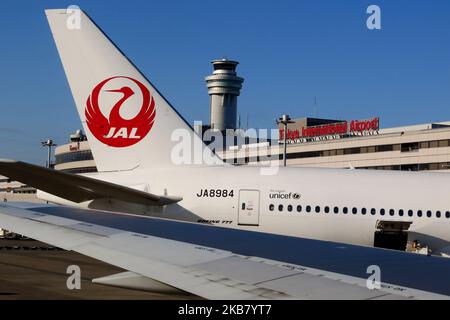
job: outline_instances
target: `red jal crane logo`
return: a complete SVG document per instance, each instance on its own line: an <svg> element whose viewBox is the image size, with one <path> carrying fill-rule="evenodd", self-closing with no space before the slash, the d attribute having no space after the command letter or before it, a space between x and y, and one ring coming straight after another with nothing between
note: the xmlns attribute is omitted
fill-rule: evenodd
<svg viewBox="0 0 450 320"><path fill-rule="evenodd" d="M86 122L91 132L98 140L107 145L114 147L127 147L135 144L141 140L148 134L152 127L154 122L156 113L155 106L155 102L148 89L139 81L130 77L116 76L107 79L99 83L93 90L87 101L87 105L85 111ZM120 114L120 110L124 102L136 93L130 87L126 86L113 90L103 90L106 92L123 93L122 98L113 105L108 120L101 111L99 104L99 96L104 86L113 79L125 79L132 82L138 86L141 92L142 98L142 105L137 115L131 119L124 119Z"/></svg>

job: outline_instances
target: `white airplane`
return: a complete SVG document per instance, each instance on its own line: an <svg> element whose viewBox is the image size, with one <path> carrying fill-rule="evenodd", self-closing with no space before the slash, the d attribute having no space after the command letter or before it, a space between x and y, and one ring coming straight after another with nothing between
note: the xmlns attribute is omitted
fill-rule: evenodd
<svg viewBox="0 0 450 320"><path fill-rule="evenodd" d="M450 259L409 254L403 252L306 239L306 237L372 245L377 221L383 224L393 221L384 232L390 232L399 224L405 228L411 223L409 234L442 248L448 245L449 219L445 216L449 205L446 195L446 176L436 174L419 175L349 170L329 170L281 168L276 176L264 176L254 167L176 165L171 155L174 145L170 135L177 130L189 133L189 137L211 159L217 159L176 112L156 90L83 12L77 11L82 19L80 29L67 28L71 13L61 8L46 12L72 92L100 172L96 174L74 175L11 160L0 160L0 173L45 190L41 195L51 201L72 206L17 203L0 203L0 227L62 248L75 251L122 268L128 271L92 280L101 284L169 293L182 290L210 299L447 299L450 295ZM250 314L259 315L269 312L270 305L262 304L258 314L253 308ZM205 223L189 223L148 216L154 216ZM72 205L108 210L85 210ZM413 210L413 216L408 215L408 209ZM429 209L433 217L426 217Z"/></svg>
<svg viewBox="0 0 450 320"><path fill-rule="evenodd" d="M38 196L53 203L102 210L135 214L207 224L237 229L368 246L377 246L404 250L408 244L416 241L428 247L433 254L450 255L450 179L446 173L413 173L386 171L344 170L280 167L275 175L263 175L260 167L250 166L178 164L174 159L181 154L194 162L196 153L187 148L180 150L180 141L173 138L185 136L203 157L216 164L221 162L150 82L88 17L80 11L81 24L79 29L69 28L67 22L71 15L64 10L48 10L47 16L56 45L85 131L99 172L90 174L76 175L50 170L21 162L5 160L0 162L0 173L40 189Z"/></svg>

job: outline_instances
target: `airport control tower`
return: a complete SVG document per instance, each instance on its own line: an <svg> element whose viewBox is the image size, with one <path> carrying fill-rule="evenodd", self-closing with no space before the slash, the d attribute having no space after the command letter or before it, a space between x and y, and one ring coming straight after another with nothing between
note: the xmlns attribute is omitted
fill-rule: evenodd
<svg viewBox="0 0 450 320"><path fill-rule="evenodd" d="M236 129L237 111L237 97L240 93L244 79L236 75L236 67L239 62L225 59L213 60L212 62L214 70L212 75L206 77L205 79L207 83L208 93L210 96L210 119L211 129L223 131L227 129Z"/></svg>

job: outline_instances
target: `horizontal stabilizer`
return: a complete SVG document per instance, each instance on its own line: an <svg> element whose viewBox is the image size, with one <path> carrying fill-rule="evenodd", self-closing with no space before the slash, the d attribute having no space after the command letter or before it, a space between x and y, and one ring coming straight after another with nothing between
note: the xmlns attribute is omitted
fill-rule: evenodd
<svg viewBox="0 0 450 320"><path fill-rule="evenodd" d="M108 182L88 177L54 170L18 161L10 160L0 160L0 174L4 175L11 179L16 180L38 189L59 197L78 203L96 199L109 198L131 203L155 206L161 206L178 202L183 199L179 197L160 196Z"/></svg>

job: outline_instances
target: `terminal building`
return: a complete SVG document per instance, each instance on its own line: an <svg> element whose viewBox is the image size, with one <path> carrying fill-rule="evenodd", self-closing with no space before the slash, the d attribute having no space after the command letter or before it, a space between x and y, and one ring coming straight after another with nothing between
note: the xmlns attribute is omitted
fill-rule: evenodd
<svg viewBox="0 0 450 320"><path fill-rule="evenodd" d="M96 172L97 170L95 162L86 137L81 130L77 130L76 132L70 135L70 142L56 147L55 150L55 163L54 168L63 172L76 173L81 173Z"/></svg>
<svg viewBox="0 0 450 320"><path fill-rule="evenodd" d="M32 194L36 193L36 189L28 186L27 185L17 181L12 180L7 177L3 176L0 175L0 194Z"/></svg>
<svg viewBox="0 0 450 320"><path fill-rule="evenodd" d="M302 118L289 125L286 135L287 151L287 165L305 167L347 168L385 170L420 171L450 171L450 122L441 122L392 128L380 129L379 124L379 118L364 120L340 121L325 119ZM284 141L284 130L280 128L279 144L270 146L257 144L252 148L230 148L219 153L223 159L240 164L257 164L258 162L279 161L283 160L283 152L281 146Z"/></svg>
<svg viewBox="0 0 450 320"><path fill-rule="evenodd" d="M36 196L36 189L25 184L17 181L12 180L7 177L0 175L0 201L6 202L7 201L23 201L36 202L40 202ZM1 228L0 230L0 236L1 234Z"/></svg>
<svg viewBox="0 0 450 320"><path fill-rule="evenodd" d="M450 171L450 121L400 127L379 129L379 118L362 121L357 120L349 121L331 122L327 119L300 118L289 125L286 138L287 146L287 165L301 167L347 168L383 170L422 171ZM283 152L284 132L280 128L280 138L278 142L271 145L267 143L246 144L216 151L219 156L226 161L238 165L266 165L270 162L277 162L281 165L283 158ZM73 173L92 172L96 171L95 163L87 141L83 140L59 146L55 150L55 169ZM323 122L327 124L316 125Z"/></svg>
<svg viewBox="0 0 450 320"><path fill-rule="evenodd" d="M236 129L240 129L240 124L237 120L238 111L237 98L240 94L244 79L238 76L236 70L238 62L233 60L221 59L212 61L213 71L205 80L210 98L210 125L194 126L195 131L201 136L209 129L222 132L227 142L231 132L233 146L222 145L221 150L215 150L220 157L229 163L240 165L268 164L273 161L282 166L284 145L286 141L286 161L288 166L388 170L417 171L450 171L450 122L440 122L392 128L380 128L380 119L376 117L366 120L344 120L309 118L299 118L288 124L286 133L283 126L278 127L279 135L276 140L264 139L237 136ZM85 135L80 130L71 135L69 143L55 147L55 169L72 173L97 172L96 166Z"/></svg>

